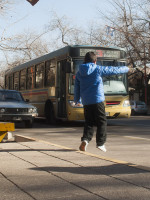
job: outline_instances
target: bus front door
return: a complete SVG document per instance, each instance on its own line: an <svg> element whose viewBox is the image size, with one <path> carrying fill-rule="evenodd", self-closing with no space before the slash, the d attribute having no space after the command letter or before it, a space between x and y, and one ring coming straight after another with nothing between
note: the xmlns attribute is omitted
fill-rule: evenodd
<svg viewBox="0 0 150 200"><path fill-rule="evenodd" d="M66 74L65 69L66 61L63 60L63 61L58 62L57 65L57 95L58 101L57 112L57 116L60 118L66 118Z"/></svg>

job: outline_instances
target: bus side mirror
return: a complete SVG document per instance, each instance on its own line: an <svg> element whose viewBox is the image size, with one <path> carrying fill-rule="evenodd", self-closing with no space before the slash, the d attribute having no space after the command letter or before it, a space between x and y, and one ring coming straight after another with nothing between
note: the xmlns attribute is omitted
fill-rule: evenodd
<svg viewBox="0 0 150 200"><path fill-rule="evenodd" d="M71 61L67 61L66 66L66 73L73 73L73 62Z"/></svg>

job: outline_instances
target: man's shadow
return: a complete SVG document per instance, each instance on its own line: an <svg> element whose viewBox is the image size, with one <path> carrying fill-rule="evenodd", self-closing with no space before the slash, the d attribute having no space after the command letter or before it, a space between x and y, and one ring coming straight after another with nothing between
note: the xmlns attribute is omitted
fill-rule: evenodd
<svg viewBox="0 0 150 200"><path fill-rule="evenodd" d="M93 175L101 175L99 174L106 175L124 174L133 174L144 173L148 173L150 172L142 169L134 168L136 167L131 167L127 165L121 164L111 164L113 165L105 166L99 166L81 167L67 167L51 166L43 167L29 168L32 170L42 171L53 172L51 173L58 172L64 172L72 174L76 174Z"/></svg>

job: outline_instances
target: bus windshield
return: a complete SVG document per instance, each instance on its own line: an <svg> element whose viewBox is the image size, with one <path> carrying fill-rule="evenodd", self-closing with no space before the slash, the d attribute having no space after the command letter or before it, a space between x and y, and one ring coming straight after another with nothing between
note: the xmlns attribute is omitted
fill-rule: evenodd
<svg viewBox="0 0 150 200"><path fill-rule="evenodd" d="M127 90L128 92L127 85L127 74L119 74L121 75L117 75L107 76L103 77L104 91L105 95L127 95ZM79 68L79 65L83 63L83 60L74 60L74 73L72 74L70 74L69 81L69 93L73 95L74 93L74 89L75 75L77 72ZM97 61L97 65L110 66L124 66L125 64L125 62L120 62L108 61L104 60L106 61Z"/></svg>

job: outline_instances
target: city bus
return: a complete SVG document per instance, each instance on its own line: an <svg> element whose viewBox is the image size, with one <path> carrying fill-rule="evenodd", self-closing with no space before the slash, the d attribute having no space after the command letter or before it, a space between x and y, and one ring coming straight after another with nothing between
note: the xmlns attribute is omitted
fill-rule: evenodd
<svg viewBox="0 0 150 200"><path fill-rule="evenodd" d="M126 52L122 49L113 47L93 46L76 45L74 46L67 46L65 47L45 55L20 65L10 69L6 71L5 76L5 88L8 89L19 90L22 94L25 100L29 101L33 105L37 108L39 117L44 117L49 123L53 123L58 119L70 121L84 120L83 105L74 105L74 88L75 76L78 70L79 65L83 63L84 57L87 52L92 51L96 53L97 57L97 64L105 66L122 66L126 65ZM120 118L124 117L126 118L130 117L131 111L129 102L128 87L128 79L127 74L122 74L120 75L116 75L105 77L103 79L105 95L106 99L105 103L106 109L106 114L107 118Z"/></svg>

